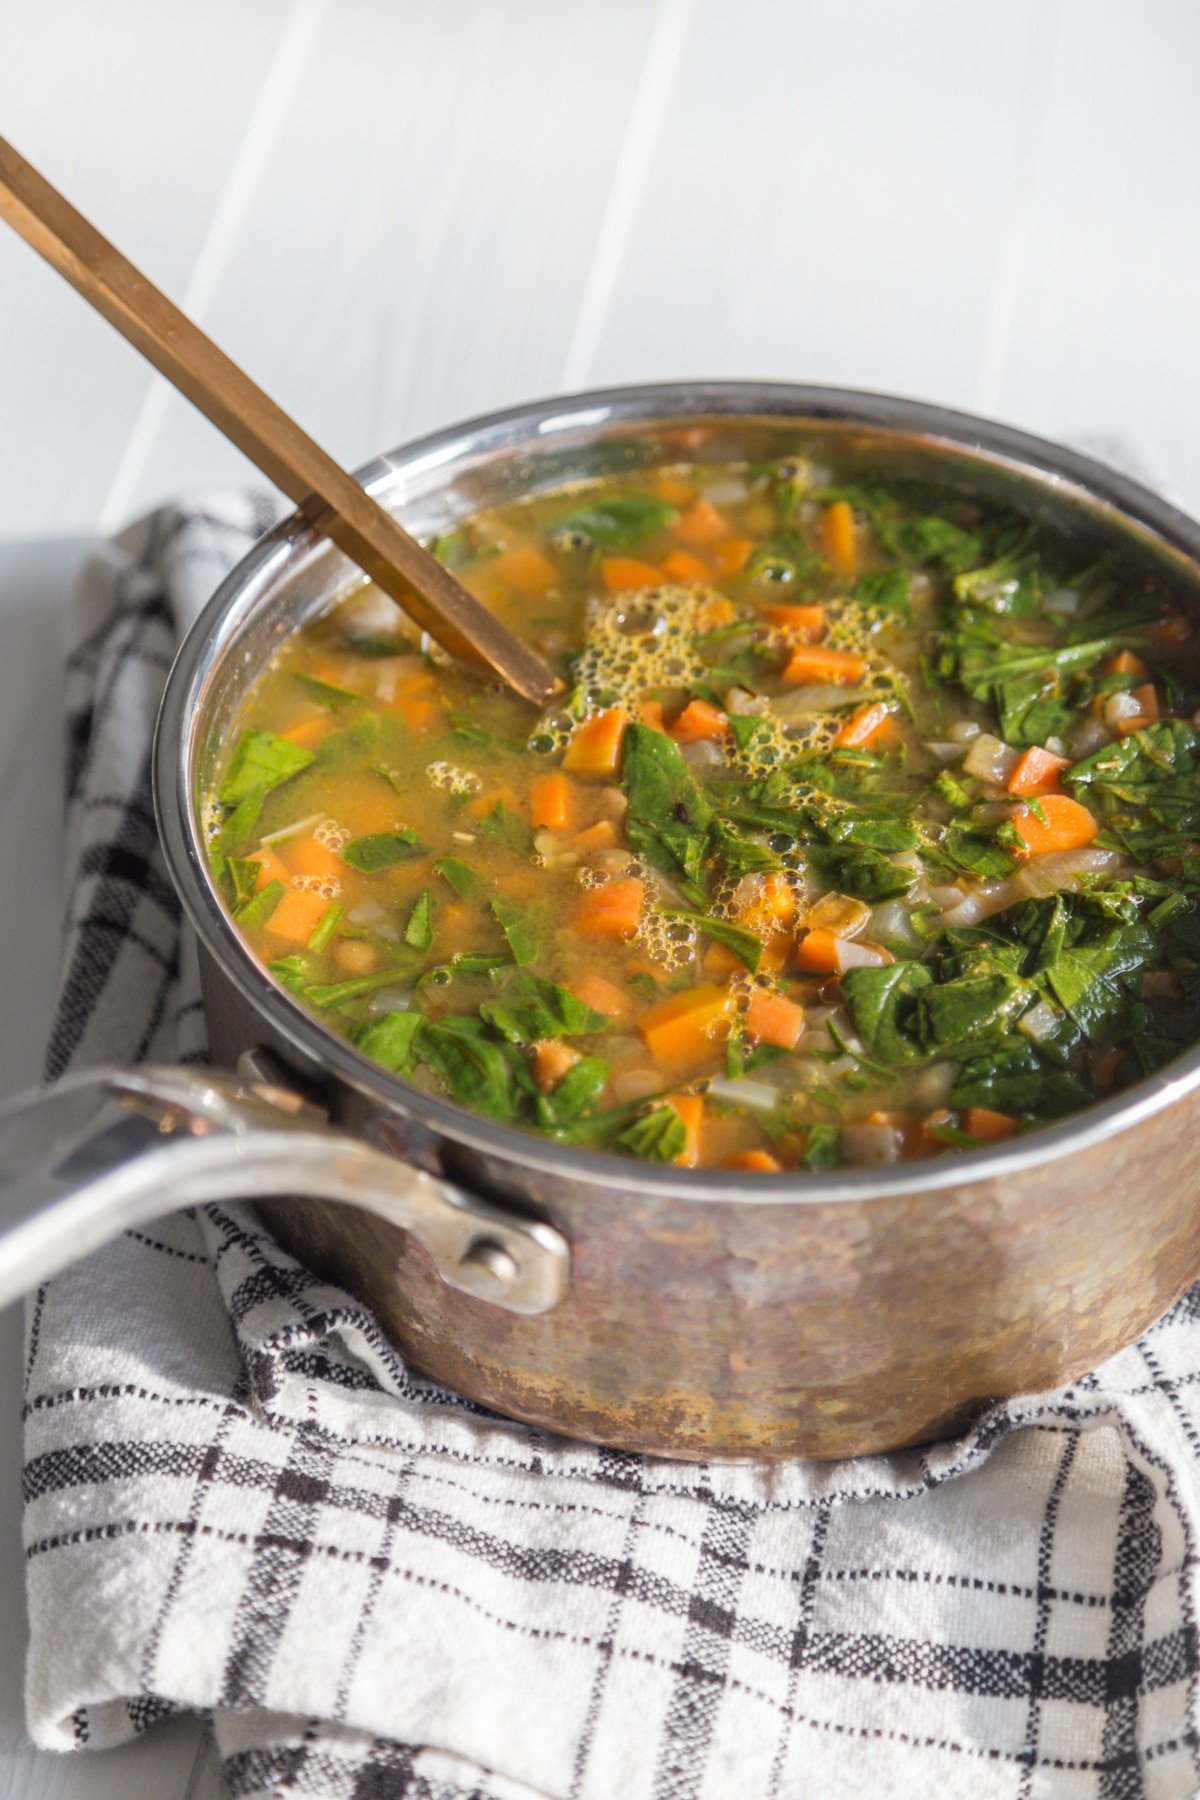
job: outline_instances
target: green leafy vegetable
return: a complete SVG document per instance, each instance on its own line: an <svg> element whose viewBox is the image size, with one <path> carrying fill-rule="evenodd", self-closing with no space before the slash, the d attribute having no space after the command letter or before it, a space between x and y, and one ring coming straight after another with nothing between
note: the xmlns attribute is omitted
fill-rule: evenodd
<svg viewBox="0 0 1200 1800"><path fill-rule="evenodd" d="M616 1143L633 1155L652 1162L671 1163L685 1150L687 1139L686 1128L678 1113L668 1105L655 1108L638 1119L616 1139Z"/></svg>
<svg viewBox="0 0 1200 1800"><path fill-rule="evenodd" d="M433 901L431 891L426 888L417 899L411 911L404 933L405 943L415 950L426 952L431 948L434 936Z"/></svg>
<svg viewBox="0 0 1200 1800"><path fill-rule="evenodd" d="M485 893L485 887L480 877L466 864L453 856L437 859L434 865L435 871L444 878L461 898L469 902L481 900Z"/></svg>
<svg viewBox="0 0 1200 1800"><path fill-rule="evenodd" d="M763 952L763 943L756 934L725 920L694 912L662 908L664 916L682 921L731 952L753 974L757 973Z"/></svg>
<svg viewBox="0 0 1200 1800"><path fill-rule="evenodd" d="M251 932L263 928L284 895L284 886L279 880L271 880L257 894L241 903L234 911L234 918L244 931Z"/></svg>
<svg viewBox="0 0 1200 1800"><path fill-rule="evenodd" d="M503 932L514 962L521 966L527 965L533 961L537 953L537 934L527 909L506 896L494 895L490 902L492 912Z"/></svg>
<svg viewBox="0 0 1200 1800"><path fill-rule="evenodd" d="M426 1023L422 1015L414 1012L402 1011L387 1013L365 1025L356 1036L357 1046L361 1052L394 1073L408 1076L417 1062L419 1037Z"/></svg>
<svg viewBox="0 0 1200 1800"><path fill-rule="evenodd" d="M300 672L294 672L292 678L314 702L331 711L339 711L351 706L363 704L361 698L353 692Z"/></svg>
<svg viewBox="0 0 1200 1800"><path fill-rule="evenodd" d="M324 951L331 939L343 915L343 906L336 901L330 903L308 940L307 948L315 953Z"/></svg>
<svg viewBox="0 0 1200 1800"><path fill-rule="evenodd" d="M369 834L346 843L341 852L342 858L350 866L363 873L377 873L427 854L427 849L410 827L399 831Z"/></svg>
<svg viewBox="0 0 1200 1800"><path fill-rule="evenodd" d="M525 1045L544 1039L603 1032L609 1028L609 1020L577 999L566 989L552 982L524 971L507 973L497 970L493 975L494 980L503 982L503 992L497 1000L485 1002L480 1009L481 1015L511 1043Z"/></svg>
<svg viewBox="0 0 1200 1800"><path fill-rule="evenodd" d="M302 771L314 761L313 753L269 731L250 728L241 734L217 793L220 804L234 806L256 793L265 793Z"/></svg>
<svg viewBox="0 0 1200 1800"><path fill-rule="evenodd" d="M605 549L623 549L636 545L677 518L678 509L650 495L635 494L602 500L568 514L556 522L555 530L581 533Z"/></svg>

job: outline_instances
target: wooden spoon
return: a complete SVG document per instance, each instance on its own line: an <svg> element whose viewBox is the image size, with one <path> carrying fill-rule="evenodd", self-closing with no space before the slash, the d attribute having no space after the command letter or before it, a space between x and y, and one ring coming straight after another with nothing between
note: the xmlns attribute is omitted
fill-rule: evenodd
<svg viewBox="0 0 1200 1800"><path fill-rule="evenodd" d="M0 137L0 215L61 274L276 485L286 493L313 527L329 537L451 655L481 664L528 701L541 704L562 688L550 667L496 619L170 301L133 266L9 144Z"/></svg>

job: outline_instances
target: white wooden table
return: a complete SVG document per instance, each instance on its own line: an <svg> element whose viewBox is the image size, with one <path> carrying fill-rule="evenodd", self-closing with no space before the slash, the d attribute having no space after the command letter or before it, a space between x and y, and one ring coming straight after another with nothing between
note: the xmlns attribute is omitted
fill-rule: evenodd
<svg viewBox="0 0 1200 1800"><path fill-rule="evenodd" d="M1056 436L1120 433L1185 506L1200 510L1200 253L1192 196L1200 155L1200 11L1184 0L843 0L608 0L600 7L553 0L213 0L187 8L148 0L0 0L0 127L331 448L351 463L437 424L527 396L612 380L755 374L884 388L981 410ZM0 1094L37 1078L57 952L59 720L58 622L62 596L86 540L176 492L248 480L248 467L17 241L0 237L0 1034ZM215 1800L220 1778L199 1727L176 1723L130 1749L75 1761L34 1753L25 1742L19 1702L24 1631L19 1540L19 1323L6 1317L0 1335L0 1800Z"/></svg>

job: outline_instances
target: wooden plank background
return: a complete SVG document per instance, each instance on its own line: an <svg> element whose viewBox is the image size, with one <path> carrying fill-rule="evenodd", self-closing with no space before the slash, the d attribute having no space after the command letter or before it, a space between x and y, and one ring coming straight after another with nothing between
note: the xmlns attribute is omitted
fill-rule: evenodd
<svg viewBox="0 0 1200 1800"><path fill-rule="evenodd" d="M1200 510L1200 341L1195 326L1200 256L1191 196L1200 157L1200 11L1187 0L914 0L607 0L599 7L530 0L226 0L186 7L150 0L0 0L0 128L335 452L353 463L427 428L509 401L605 381L750 374L878 387L984 411L1048 434L1124 444L1186 506ZM171 494L252 478L245 464L18 242L0 236L0 911L17 954L0 959L0 1094L36 1077L56 958L58 614L83 542ZM218 1778L197 1728L179 1724L128 1750L77 1763L33 1754L20 1722L21 1586L17 1498L18 1322L8 1317L0 1336L0 1794L40 1800L213 1800Z"/></svg>

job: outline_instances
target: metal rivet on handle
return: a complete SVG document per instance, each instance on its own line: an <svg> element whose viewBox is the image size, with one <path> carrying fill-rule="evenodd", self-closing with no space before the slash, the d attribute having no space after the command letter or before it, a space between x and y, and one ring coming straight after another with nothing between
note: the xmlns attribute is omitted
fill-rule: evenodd
<svg viewBox="0 0 1200 1800"><path fill-rule="evenodd" d="M504 1245L494 1238L481 1237L472 1241L460 1259L459 1272L472 1291L486 1296L494 1287L505 1288L511 1286L520 1273L516 1259Z"/></svg>

